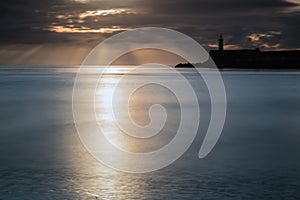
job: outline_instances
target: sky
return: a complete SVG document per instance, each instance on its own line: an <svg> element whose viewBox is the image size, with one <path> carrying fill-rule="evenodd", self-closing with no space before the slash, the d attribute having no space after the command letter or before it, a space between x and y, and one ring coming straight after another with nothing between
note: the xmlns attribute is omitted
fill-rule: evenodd
<svg viewBox="0 0 300 200"><path fill-rule="evenodd" d="M144 27L159 27L170 28L181 32L195 39L208 50L216 48L218 38L221 33L225 37L225 49L254 48L259 48L266 50L300 49L300 0L1 0L0 5L0 51L0 65L79 65L92 48L105 39L119 32Z"/></svg>

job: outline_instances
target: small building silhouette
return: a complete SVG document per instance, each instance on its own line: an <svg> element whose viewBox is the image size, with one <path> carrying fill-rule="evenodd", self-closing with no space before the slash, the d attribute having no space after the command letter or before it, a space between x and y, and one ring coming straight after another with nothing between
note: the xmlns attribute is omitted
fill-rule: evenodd
<svg viewBox="0 0 300 200"><path fill-rule="evenodd" d="M225 50L224 49L224 42L222 34L220 34L219 38L218 42L219 41L218 47L219 51Z"/></svg>
<svg viewBox="0 0 300 200"><path fill-rule="evenodd" d="M298 50L271 51L261 51L259 48L253 49L225 50L224 49L224 40L221 34L218 40L218 50L211 50L209 53L211 57L214 61L218 68L251 68L256 69L254 68L273 69L300 69L300 51Z"/></svg>
<svg viewBox="0 0 300 200"><path fill-rule="evenodd" d="M225 50L224 49L224 40L221 34L218 41L218 49L209 51L210 59L208 60L213 60L217 67L221 69L280 69L278 70L287 69L295 69L300 70L300 50L288 50L266 51L262 51L258 48L254 49ZM209 67L210 62L209 61L206 63L192 63L179 64L174 67L179 68L185 67L190 68L195 66L200 67Z"/></svg>

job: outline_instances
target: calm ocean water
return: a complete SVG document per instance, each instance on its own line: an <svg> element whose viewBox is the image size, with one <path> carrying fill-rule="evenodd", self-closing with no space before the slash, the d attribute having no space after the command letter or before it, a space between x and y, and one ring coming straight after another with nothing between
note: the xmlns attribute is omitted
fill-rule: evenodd
<svg viewBox="0 0 300 200"><path fill-rule="evenodd" d="M224 129L219 141L211 153L204 160L197 157L210 117L210 101L205 82L192 70L181 71L194 87L200 102L201 115L200 128L193 144L181 158L171 165L161 170L144 174L132 174L115 171L95 161L82 145L76 132L72 114L72 90L77 68L59 67L55 68L39 67L0 67L0 199L250 199L300 199L300 72L247 72L227 71L222 73L227 95L228 111ZM144 151L160 148L173 137L172 133L176 132L180 112L173 95L164 88L158 88L153 85L140 91L140 96L136 96L132 108L135 112L132 117L142 124L148 122L146 109L152 103L162 103L170 115L164 128L166 134L142 145L137 141L129 142L127 138L115 137L115 142L133 151ZM131 74L129 80L121 86L125 90L130 84L140 80L152 80L159 79L176 84L176 79L170 74L151 70L151 73L139 74ZM125 67L120 70L113 71L103 77L105 84L103 90L109 90L114 81L126 71ZM99 95L99 115L109 128L111 122L105 111L105 94ZM210 76L214 76L214 71L206 71ZM121 159L117 155L114 159Z"/></svg>

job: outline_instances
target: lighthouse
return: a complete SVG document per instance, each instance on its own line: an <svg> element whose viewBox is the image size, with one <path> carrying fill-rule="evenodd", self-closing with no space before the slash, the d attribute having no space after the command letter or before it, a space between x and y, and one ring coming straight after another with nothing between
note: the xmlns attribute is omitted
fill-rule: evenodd
<svg viewBox="0 0 300 200"><path fill-rule="evenodd" d="M219 42L218 47L219 52L220 51L224 50L224 43L222 34L221 34L218 41Z"/></svg>

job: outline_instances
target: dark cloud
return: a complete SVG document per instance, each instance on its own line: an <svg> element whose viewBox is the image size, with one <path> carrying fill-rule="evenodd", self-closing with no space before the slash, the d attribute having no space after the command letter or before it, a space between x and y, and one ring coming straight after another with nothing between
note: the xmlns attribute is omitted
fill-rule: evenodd
<svg viewBox="0 0 300 200"><path fill-rule="evenodd" d="M166 0L124 0L120 1L102 0L90 0L83 2L72 0L7 0L0 2L0 43L8 45L19 44L28 44L37 45L41 44L78 45L93 46L104 39L117 32L85 33L78 33L70 31L60 31L63 33L53 32L59 28L65 28L61 30L79 30L83 29L96 30L100 28L112 29L113 27L130 28L135 28L149 26L172 28L182 32L196 39L203 45L207 47L212 47L220 33L224 35L226 44L232 47L252 48L258 46L265 48L300 48L300 42L299 36L300 30L298 23L300 20L300 10L297 10L297 4L286 0ZM131 9L136 13L123 12L116 14L82 17L78 17L87 11L104 10L110 9ZM255 35L260 35L260 41L255 41L248 38ZM269 37L262 34L277 33Z"/></svg>
<svg viewBox="0 0 300 200"><path fill-rule="evenodd" d="M153 12L158 13L156 12L163 13L186 13L191 14L195 13L199 14L204 13L209 13L217 15L227 13L234 13L249 12L259 10L274 9L278 8L279 9L295 6L296 4L280 0L242 0L244 1L238 0L208 0L210 1L204 0L166 0L162 1L158 0L152 0L150 1L140 1L140 6L144 6L152 9Z"/></svg>

